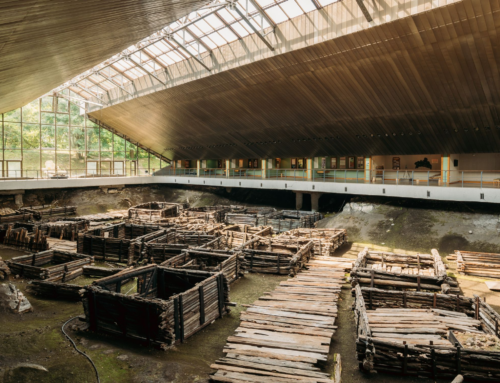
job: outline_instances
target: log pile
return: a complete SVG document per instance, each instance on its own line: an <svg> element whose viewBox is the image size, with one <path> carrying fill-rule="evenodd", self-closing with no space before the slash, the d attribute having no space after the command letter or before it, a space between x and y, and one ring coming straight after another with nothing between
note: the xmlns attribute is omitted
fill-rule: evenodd
<svg viewBox="0 0 500 383"><path fill-rule="evenodd" d="M276 211L257 218L256 225L271 225L275 233L279 233L299 228L314 228L317 221L323 219L323 215L315 212L283 210L284 211Z"/></svg>
<svg viewBox="0 0 500 383"><path fill-rule="evenodd" d="M231 207L231 213L226 213L225 222L228 225L237 224L255 226L264 225L264 223L258 223L259 218L271 213L276 212L276 209L267 207Z"/></svg>
<svg viewBox="0 0 500 383"><path fill-rule="evenodd" d="M470 275L483 277L498 278L500 277L500 254L492 253L485 253L462 251L455 250L457 266L457 273L464 275Z"/></svg>
<svg viewBox="0 0 500 383"><path fill-rule="evenodd" d="M0 280L2 280L7 279L11 272L8 266L2 259L2 257L0 257Z"/></svg>
<svg viewBox="0 0 500 383"><path fill-rule="evenodd" d="M48 250L50 247L46 235L42 234L42 231L36 227L34 232L30 233L28 228L22 227L15 227L19 224L10 224L5 227L0 228L0 234L3 234L3 244L10 246L35 252Z"/></svg>
<svg viewBox="0 0 500 383"><path fill-rule="evenodd" d="M103 278L83 288L82 294L85 317L91 331L105 332L141 341L167 349L184 340L228 312L227 305L229 301L229 286L222 273L215 273L193 270L177 270L154 265L150 265L136 269L123 271L113 276ZM130 296L121 293L122 282L131 278L137 278L137 293Z"/></svg>
<svg viewBox="0 0 500 383"><path fill-rule="evenodd" d="M293 240L299 238L309 239L314 241L314 256L333 256L333 253L341 246L348 241L347 232L345 229L321 229L301 228L285 232L280 235L279 238L285 240Z"/></svg>
<svg viewBox="0 0 500 383"><path fill-rule="evenodd" d="M51 207L53 206L47 207L43 205L41 206L36 206L24 207L20 209L21 212L25 212L31 214L38 219L40 219L44 216L54 216L61 215L68 216L73 215L77 213L77 207L75 206Z"/></svg>
<svg viewBox="0 0 500 383"><path fill-rule="evenodd" d="M13 274L23 276L30 279L50 279L54 281L63 280L61 281L70 280L82 274L83 266L93 264L94 258L86 255L74 253L55 250L48 250L41 252L12 258L7 263Z"/></svg>
<svg viewBox="0 0 500 383"><path fill-rule="evenodd" d="M336 329L337 303L341 288L345 280L345 269L325 265L315 270L304 270L294 278L282 282L274 291L266 293L241 313L240 324L233 336L229 337L223 352L227 354L210 366L217 371L209 377L212 382L329 382L340 383L340 356L335 354L333 379L320 369L327 361L332 337Z"/></svg>
<svg viewBox="0 0 500 383"><path fill-rule="evenodd" d="M500 321L500 315L478 297L471 298L432 293L399 291L389 291L372 288L362 288L358 285L355 289L356 294L355 315L357 326L357 336L356 347L360 368L368 372L382 372L436 379L452 379L458 374L462 374L467 380L486 382L498 381L500 377L500 351L472 350L461 344L455 334L461 333L474 334L488 333L498 338L498 327L494 325Z"/></svg>
<svg viewBox="0 0 500 383"><path fill-rule="evenodd" d="M29 213L23 213L17 212L14 214L12 214L0 216L0 224L5 223L25 222L32 221L34 217L33 218L33 214Z"/></svg>
<svg viewBox="0 0 500 383"><path fill-rule="evenodd" d="M134 220L145 221L154 221L169 217L177 217L182 209L183 209L183 205L175 203L159 202L150 202L137 205L128 209L128 219Z"/></svg>
<svg viewBox="0 0 500 383"><path fill-rule="evenodd" d="M80 231L85 231L88 229L90 222L79 218L67 218L63 219L58 219L54 221L39 223L38 228L42 233L48 237L70 240L71 241L76 241L77 235Z"/></svg>
<svg viewBox="0 0 500 383"><path fill-rule="evenodd" d="M243 253L240 252L218 251L200 248L193 248L195 249L190 249L162 263L161 266L183 269L187 270L218 271L222 272L229 284L232 283L244 275L245 265L245 259Z"/></svg>
<svg viewBox="0 0 500 383"><path fill-rule="evenodd" d="M128 217L128 210L122 210L118 211L112 211L105 213L93 214L89 215L79 216L79 218L87 220L93 222L99 222L114 221L124 219Z"/></svg>
<svg viewBox="0 0 500 383"><path fill-rule="evenodd" d="M419 254L413 255L371 251L366 248L360 252L351 272L351 282L353 287L357 285L374 287L375 286L387 289L401 289L421 291L441 291L445 293L459 293L458 283L447 275L446 269L437 250L432 249L431 254Z"/></svg>

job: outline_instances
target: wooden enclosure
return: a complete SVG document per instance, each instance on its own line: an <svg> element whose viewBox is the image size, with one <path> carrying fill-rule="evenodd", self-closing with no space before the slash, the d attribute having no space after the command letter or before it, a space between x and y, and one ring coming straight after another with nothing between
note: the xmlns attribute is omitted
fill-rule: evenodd
<svg viewBox="0 0 500 383"><path fill-rule="evenodd" d="M181 204L164 202L148 202L129 208L128 213L128 218L133 220L144 221L154 221L169 217L177 217L182 209L183 207Z"/></svg>
<svg viewBox="0 0 500 383"><path fill-rule="evenodd" d="M29 213L38 219L40 219L44 216L53 216L62 215L67 216L76 214L77 210L77 206L69 206L55 207L47 206L42 205L42 206L34 206L20 208L19 210L24 213Z"/></svg>
<svg viewBox="0 0 500 383"><path fill-rule="evenodd" d="M86 321L92 331L101 331L146 342L166 349L184 340L226 313L229 300L229 285L222 272L213 273L195 270L178 270L155 265L148 265L137 269L124 271L116 275L103 278L84 288L83 303ZM127 295L121 292L122 281L137 277L137 294Z"/></svg>
<svg viewBox="0 0 500 383"><path fill-rule="evenodd" d="M88 265L92 265L94 261L93 256L56 250L48 250L41 252L12 258L7 264L14 275L20 275L32 279L42 279L63 280L70 279L81 274L83 266Z"/></svg>
<svg viewBox="0 0 500 383"><path fill-rule="evenodd" d="M307 262L313 254L314 241L309 241L303 244L284 244L271 238L263 238L256 236L238 248L244 252L247 263L247 269L251 272L268 273L294 276Z"/></svg>
<svg viewBox="0 0 500 383"><path fill-rule="evenodd" d="M498 340L498 324L500 317L489 305L478 297L470 298L464 296L421 292L391 291L372 288L362 288L358 285L355 289L355 315L357 330L356 350L361 369L370 372L385 372L393 374L416 376L435 379L452 379L458 374L462 374L466 380L485 382L498 382L500 378L500 351L476 350L469 348L458 340L462 335L483 337L490 336Z"/></svg>
<svg viewBox="0 0 500 383"><path fill-rule="evenodd" d="M351 281L353 288L357 285L375 287L380 287L386 289L400 289L422 291L441 291L444 293L459 293L458 283L447 275L446 269L437 250L432 249L430 254L418 254L414 255L385 252L372 251L366 248L360 252L351 272Z"/></svg>
<svg viewBox="0 0 500 383"><path fill-rule="evenodd" d="M0 242L6 245L35 252L43 251L49 249L49 244L47 241L47 236L45 235L36 227L34 232L30 223L21 223L13 223L0 225Z"/></svg>
<svg viewBox="0 0 500 383"><path fill-rule="evenodd" d="M301 229L296 229L282 233L278 238L285 240L294 240L299 238L303 239L312 240L314 243L314 256L332 256L335 251L341 246L348 241L347 231L344 229L328 229L330 228L323 229L299 228Z"/></svg>
<svg viewBox="0 0 500 383"><path fill-rule="evenodd" d="M34 280L28 287L29 291L37 295L48 298L72 301L80 301L81 299L80 291L83 287L80 285L68 282L76 279L81 276L99 278L106 276L113 275L124 270L123 268L110 268L91 266L83 266L81 272L73 273L67 277L60 278L55 277L44 280Z"/></svg>
<svg viewBox="0 0 500 383"><path fill-rule="evenodd" d="M221 223L225 221L225 214L231 210L229 206L223 206L219 205L217 206L211 206L192 208L185 209L183 212L183 216L189 217L193 217L204 220L206 222L210 222Z"/></svg>
<svg viewBox="0 0 500 383"><path fill-rule="evenodd" d="M471 275L485 277L496 278L500 278L500 254L492 253L486 253L462 251L457 250L455 251L457 266L457 273L465 275Z"/></svg>
<svg viewBox="0 0 500 383"><path fill-rule="evenodd" d="M316 222L323 219L323 215L319 213L313 212L294 210L285 210L281 211L276 211L257 218L256 225L268 225L272 226L274 232L279 233L299 228L313 228Z"/></svg>
<svg viewBox="0 0 500 383"><path fill-rule="evenodd" d="M36 225L42 233L48 237L71 240L71 241L75 241L77 236L79 232L85 231L89 228L90 224L88 220L77 218L59 218L54 220L40 223L41 224Z"/></svg>
<svg viewBox="0 0 500 383"><path fill-rule="evenodd" d="M232 283L244 275L245 265L245 258L242 252L223 251L201 248L195 248L182 252L181 254L171 258L160 265L162 266L188 270L219 271L223 273L228 283Z"/></svg>
<svg viewBox="0 0 500 383"><path fill-rule="evenodd" d="M234 224L241 224L253 226L259 226L258 219L260 217L262 217L270 213L276 212L276 208L264 207L231 207L231 213L226 213L226 219L225 223L229 225Z"/></svg>

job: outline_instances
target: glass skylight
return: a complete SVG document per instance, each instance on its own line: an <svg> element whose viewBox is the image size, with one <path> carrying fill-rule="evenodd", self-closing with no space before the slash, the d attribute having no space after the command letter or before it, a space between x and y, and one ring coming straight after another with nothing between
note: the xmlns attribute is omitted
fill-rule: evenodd
<svg viewBox="0 0 500 383"><path fill-rule="evenodd" d="M171 65L194 57L199 60L209 56L212 50L255 33L248 22L259 32L271 26L265 17L270 19L274 24L278 24L325 6L341 0L241 0L233 4L246 20L224 0L215 0L207 5L183 18L176 21L159 31L68 82L55 89L51 93L68 89L86 100L99 95L104 99L104 94L111 89L119 87L125 92L131 92L132 88L127 86L134 80L147 74L157 75Z"/></svg>

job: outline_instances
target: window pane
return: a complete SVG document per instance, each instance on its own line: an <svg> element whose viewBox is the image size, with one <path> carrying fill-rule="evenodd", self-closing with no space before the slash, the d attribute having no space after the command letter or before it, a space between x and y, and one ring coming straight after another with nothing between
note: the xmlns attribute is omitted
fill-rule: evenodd
<svg viewBox="0 0 500 383"><path fill-rule="evenodd" d="M42 169L42 174L45 179L54 175L56 170L55 165L55 151L51 150L44 150L46 151L42 151L42 163L41 161Z"/></svg>
<svg viewBox="0 0 500 383"><path fill-rule="evenodd" d="M16 122L20 122L21 120L21 109L17 109L13 110L4 114L4 121Z"/></svg>
<svg viewBox="0 0 500 383"><path fill-rule="evenodd" d="M82 126L84 125L84 110L80 108L76 105L72 103L71 103L70 107L71 125Z"/></svg>
<svg viewBox="0 0 500 383"><path fill-rule="evenodd" d="M23 169L27 171L28 171L26 175L29 177L36 177L36 171L40 171L40 151L38 150L23 150Z"/></svg>
<svg viewBox="0 0 500 383"><path fill-rule="evenodd" d="M23 150L36 149L40 149L40 125L23 124L22 137L23 135Z"/></svg>
<svg viewBox="0 0 500 383"><path fill-rule="evenodd" d="M71 128L71 149L74 150L84 151L85 149L85 128Z"/></svg>
<svg viewBox="0 0 500 383"><path fill-rule="evenodd" d="M55 114L53 113L46 113L44 112L40 115L42 116L41 120L42 124L47 124L54 125L55 121Z"/></svg>
<svg viewBox="0 0 500 383"><path fill-rule="evenodd" d="M70 167L70 155L69 151L59 151L55 154L57 154L57 165L56 170L57 168L57 173L60 174L67 175L69 171Z"/></svg>
<svg viewBox="0 0 500 383"><path fill-rule="evenodd" d="M125 150L125 139L122 138L116 135L114 135L114 148L115 152L124 152Z"/></svg>
<svg viewBox="0 0 500 383"><path fill-rule="evenodd" d="M135 145L128 142L126 144L126 158L130 160L133 160L137 158L137 148Z"/></svg>
<svg viewBox="0 0 500 383"><path fill-rule="evenodd" d="M87 154L87 161L92 161L99 160L99 152L97 151L88 151Z"/></svg>
<svg viewBox="0 0 500 383"><path fill-rule="evenodd" d="M50 126L42 125L41 131L42 133L41 139L41 143L42 149L50 149L55 148L55 128L54 126Z"/></svg>
<svg viewBox="0 0 500 383"><path fill-rule="evenodd" d="M46 97L42 98L42 111L52 112L53 110L53 97Z"/></svg>
<svg viewBox="0 0 500 383"><path fill-rule="evenodd" d="M150 161L151 173L152 173L160 169L161 168L160 163L160 159L157 157L153 155L150 156Z"/></svg>
<svg viewBox="0 0 500 383"><path fill-rule="evenodd" d="M68 102L66 99L59 97L57 98L58 102L57 107L57 112L64 113L68 113L69 111L69 107Z"/></svg>
<svg viewBox="0 0 500 383"><path fill-rule="evenodd" d="M114 160L125 160L125 152L123 151L117 152L119 151L115 151L114 154Z"/></svg>
<svg viewBox="0 0 500 383"><path fill-rule="evenodd" d="M85 152L81 151L71 151L71 176L74 177L82 175L86 174L85 173Z"/></svg>
<svg viewBox="0 0 500 383"><path fill-rule="evenodd" d="M21 124L13 123L4 123L5 135L4 133L5 145L5 149L21 149Z"/></svg>
<svg viewBox="0 0 500 383"><path fill-rule="evenodd" d="M56 118L58 126L59 125L69 125L69 115L67 114L56 114Z"/></svg>
<svg viewBox="0 0 500 383"><path fill-rule="evenodd" d="M94 128L87 128L87 150L99 150L99 128L97 127L98 128L92 127Z"/></svg>
<svg viewBox="0 0 500 383"><path fill-rule="evenodd" d="M58 126L57 129L57 149L68 149L70 148L69 141L69 127Z"/></svg>
<svg viewBox="0 0 500 383"><path fill-rule="evenodd" d="M101 161L108 160L112 160L112 155L113 153L109 151L101 151L100 155Z"/></svg>
<svg viewBox="0 0 500 383"><path fill-rule="evenodd" d="M113 135L110 131L101 128L100 136L101 150L102 151L108 151L112 150L112 139Z"/></svg>
<svg viewBox="0 0 500 383"><path fill-rule="evenodd" d="M21 161L22 159L22 151L20 150L8 150L6 149L4 153L4 159L7 160L17 160Z"/></svg>
<svg viewBox="0 0 500 383"><path fill-rule="evenodd" d="M22 113L23 123L30 122L35 123L39 123L40 118L39 109L39 100L36 100L22 108Z"/></svg>

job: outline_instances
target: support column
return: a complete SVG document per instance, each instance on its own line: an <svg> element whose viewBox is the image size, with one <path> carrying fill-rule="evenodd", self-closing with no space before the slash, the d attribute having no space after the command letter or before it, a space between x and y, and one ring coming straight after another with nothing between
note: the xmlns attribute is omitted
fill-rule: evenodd
<svg viewBox="0 0 500 383"><path fill-rule="evenodd" d="M440 185L448 185L449 183L450 176L449 172L450 168L450 154L446 154L441 156L441 174Z"/></svg>
<svg viewBox="0 0 500 383"><path fill-rule="evenodd" d="M296 210L301 210L303 205L303 193L301 192L295 192L296 196Z"/></svg>
<svg viewBox="0 0 500 383"><path fill-rule="evenodd" d="M201 161L202 160L196 160L197 173L197 177L201 176L200 175Z"/></svg>
<svg viewBox="0 0 500 383"><path fill-rule="evenodd" d="M15 204L18 206L22 206L23 204L23 195L21 194L16 194L15 197Z"/></svg>
<svg viewBox="0 0 500 383"><path fill-rule="evenodd" d="M311 211L313 212L317 212L319 209L319 199L322 195L324 193L311 193Z"/></svg>
<svg viewBox="0 0 500 383"><path fill-rule="evenodd" d="M225 160L226 174L226 178L229 178L230 172L230 160Z"/></svg>
<svg viewBox="0 0 500 383"><path fill-rule="evenodd" d="M371 179L372 161L371 155L370 157L365 157L364 160L364 164L365 168L364 175L365 175L364 180L365 182L370 183Z"/></svg>
<svg viewBox="0 0 500 383"><path fill-rule="evenodd" d="M312 180L313 168L313 162L311 158L307 158L306 160L307 174L307 180Z"/></svg>
<svg viewBox="0 0 500 383"><path fill-rule="evenodd" d="M261 175L264 180L266 178L267 168L267 161L266 159L262 159L261 161L261 165L262 173Z"/></svg>

